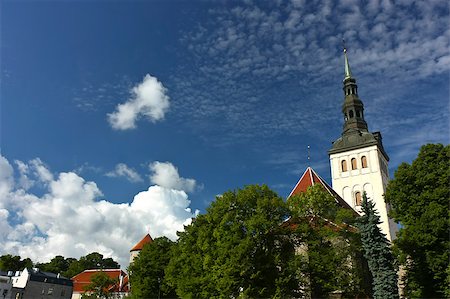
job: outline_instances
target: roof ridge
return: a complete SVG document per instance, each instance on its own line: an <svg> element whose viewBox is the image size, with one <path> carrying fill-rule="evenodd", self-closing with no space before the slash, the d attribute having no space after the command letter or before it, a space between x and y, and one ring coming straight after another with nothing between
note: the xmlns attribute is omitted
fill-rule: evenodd
<svg viewBox="0 0 450 299"><path fill-rule="evenodd" d="M298 181L288 196L288 198L292 196L294 191L295 191L297 187L300 183L310 167L308 167L304 172L303 174Z"/></svg>

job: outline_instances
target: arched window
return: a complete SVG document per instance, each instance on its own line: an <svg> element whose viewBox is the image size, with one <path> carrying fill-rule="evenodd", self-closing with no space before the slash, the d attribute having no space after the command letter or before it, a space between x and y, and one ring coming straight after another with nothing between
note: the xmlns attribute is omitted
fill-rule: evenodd
<svg viewBox="0 0 450 299"><path fill-rule="evenodd" d="M349 117L352 118L354 117L354 113L353 110L350 110L349 113Z"/></svg>
<svg viewBox="0 0 450 299"><path fill-rule="evenodd" d="M346 160L342 160L341 163L341 170L342 172L346 172L347 170L347 165Z"/></svg>
<svg viewBox="0 0 450 299"><path fill-rule="evenodd" d="M357 163L355 158L352 158L351 160L351 164L352 170L358 169L357 168Z"/></svg>
<svg viewBox="0 0 450 299"><path fill-rule="evenodd" d="M362 202L361 192L357 191L359 192L355 192L355 202L356 206L360 206Z"/></svg>
<svg viewBox="0 0 450 299"><path fill-rule="evenodd" d="M367 159L366 156L362 156L361 158L361 162L362 168L366 168L368 167L367 163Z"/></svg>
<svg viewBox="0 0 450 299"><path fill-rule="evenodd" d="M359 110L356 110L356 117L361 117L360 112Z"/></svg>

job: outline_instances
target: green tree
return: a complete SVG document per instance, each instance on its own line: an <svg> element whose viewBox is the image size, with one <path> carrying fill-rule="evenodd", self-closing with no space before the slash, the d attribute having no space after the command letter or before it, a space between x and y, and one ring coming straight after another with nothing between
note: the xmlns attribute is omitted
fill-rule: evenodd
<svg viewBox="0 0 450 299"><path fill-rule="evenodd" d="M62 275L66 277L70 278L88 269L116 269L120 268L119 264L111 258L104 259L102 253L94 252L82 257L78 260L74 259L67 259L68 267L67 271L63 272Z"/></svg>
<svg viewBox="0 0 450 299"><path fill-rule="evenodd" d="M183 298L222 298L226 297L267 298L280 294L284 294L292 290L283 290L281 284L287 281L286 266L278 264L282 259L283 240L278 232L280 225L286 217L288 211L282 199L267 187L252 185L236 191L229 191L218 197L207 209L207 213L196 218L191 225L186 227L184 232L179 233L180 239L174 249L174 254L168 266L166 275L169 282L176 287L177 295ZM291 286L285 285L286 289Z"/></svg>
<svg viewBox="0 0 450 299"><path fill-rule="evenodd" d="M30 268L33 266L33 262L28 258L23 259L22 260L20 256L14 256L10 254L8 254L0 256L0 269L4 271L20 271L24 269L25 268Z"/></svg>
<svg viewBox="0 0 450 299"><path fill-rule="evenodd" d="M39 263L35 266L43 271L54 273L61 273L61 274L65 273L68 269L71 261L73 260L69 259L65 259L63 256L59 255L51 259L51 261L47 263Z"/></svg>
<svg viewBox="0 0 450 299"><path fill-rule="evenodd" d="M369 269L373 278L373 299L395 298L399 298L398 289L398 278L394 263L394 258L391 251L389 242L378 226L381 223L380 218L375 209L375 204L371 201L368 200L365 192L363 195L362 210L364 214L358 219L358 224L361 234L362 245L364 250L364 254L368 262Z"/></svg>
<svg viewBox="0 0 450 299"><path fill-rule="evenodd" d="M171 258L171 250L175 243L165 237L155 238L152 243L146 244L138 256L133 262L128 269L130 276L130 283L132 286L132 294L131 298L172 298L176 297L175 289L169 285L167 283L165 279L165 270Z"/></svg>
<svg viewBox="0 0 450 299"><path fill-rule="evenodd" d="M394 243L398 250L400 260L406 268L405 293L409 297L431 298L450 297L450 290L449 283L450 279L449 254L450 243L449 238L449 227L450 218L449 209L450 187L450 170L449 166L450 156L450 145L445 146L441 144L430 144L422 146L417 158L411 164L403 163L397 169L393 180L388 183L385 198L392 208L390 215L395 221L400 222L402 226Z"/></svg>
<svg viewBox="0 0 450 299"><path fill-rule="evenodd" d="M96 273L91 276L91 283L84 287L86 294L81 297L84 298L97 298L106 299L110 297L110 289L118 280L110 277L104 272L100 272Z"/></svg>
<svg viewBox="0 0 450 299"><path fill-rule="evenodd" d="M345 297L353 297L359 294L370 293L370 276L367 270L366 262L362 255L360 237L355 227L350 226L356 219L356 212L340 207L332 196L321 185L315 185L299 195L288 198L288 204L293 216L289 221L298 250L298 255L302 258L301 267L302 276L308 278L303 282L304 296L310 295L314 298L322 298L329 297L331 292L337 291L342 292Z"/></svg>

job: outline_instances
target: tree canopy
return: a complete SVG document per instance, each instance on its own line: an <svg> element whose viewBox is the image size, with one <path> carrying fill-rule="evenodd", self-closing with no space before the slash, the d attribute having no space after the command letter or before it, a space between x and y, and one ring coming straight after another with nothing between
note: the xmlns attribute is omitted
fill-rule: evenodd
<svg viewBox="0 0 450 299"><path fill-rule="evenodd" d="M170 282L175 285L178 296L183 298L252 297L273 297L276 293L283 294L288 290L282 290L280 282L285 280L284 265L280 265L282 258L283 241L278 232L281 223L286 219L288 211L282 199L266 186L259 186L253 185L234 191L226 192L222 195L217 197L207 210L206 214L200 215L181 233L173 257L169 263L167 275Z"/></svg>
<svg viewBox="0 0 450 299"><path fill-rule="evenodd" d="M135 259L128 269L130 276L130 283L132 286L132 298L176 298L175 289L166 283L165 274L165 270L172 256L172 247L176 244L165 237L161 237L153 240L153 242L145 245L143 249Z"/></svg>
<svg viewBox="0 0 450 299"><path fill-rule="evenodd" d="M403 163L398 167L393 180L389 182L385 196L386 201L392 208L390 215L402 225L397 238L394 243L398 250L400 259L406 268L405 292L407 296L433 298L438 297L450 297L450 291L449 284L450 280L449 251L450 246L449 235L449 226L450 170L449 166L450 156L450 145L445 146L441 144L428 144L421 147L417 158L411 164Z"/></svg>
<svg viewBox="0 0 450 299"><path fill-rule="evenodd" d="M84 256L83 256L78 260L74 258L66 258L60 255L56 256L46 263L37 263L35 264L28 258L21 260L20 256L13 256L9 254L0 257L0 270L9 271L4 269L9 269L12 271L17 271L22 270L26 267L30 268L34 266L44 271L62 275L65 277L70 278L88 269L115 269L120 268L119 264L111 258L104 258L103 255L97 252L93 252Z"/></svg>
<svg viewBox="0 0 450 299"><path fill-rule="evenodd" d="M313 298L320 298L329 297L331 292L340 292L346 297L354 297L359 294L370 294L370 276L367 270L367 264L362 255L360 237L355 227L350 225L356 221L356 215L354 211L342 208L328 192L319 184L308 188L306 192L289 198L287 202L291 211L292 217L289 221L294 229L291 233L297 247L304 248L298 253L296 258L303 257L301 265L302 276L308 278L305 285L305 292L309 293Z"/></svg>
<svg viewBox="0 0 450 299"><path fill-rule="evenodd" d="M99 272L91 275L91 283L85 286L86 294L83 294L82 298L88 298L97 299L99 298L106 299L110 298L110 287L116 283L118 279L113 279L103 272Z"/></svg>
<svg viewBox="0 0 450 299"><path fill-rule="evenodd" d="M367 265L362 255L360 240L356 228L349 224L356 219L356 213L341 208L330 195L320 186L312 187L304 194L289 199L287 203L266 186L253 185L233 191L226 192L215 200L207 210L206 214L200 215L180 233L178 242L173 246L172 257L165 271L167 282L175 288L177 295L183 298L275 298L329 297L331 292L337 292L345 296L353 296L370 293L370 277L367 270Z"/></svg>
<svg viewBox="0 0 450 299"><path fill-rule="evenodd" d="M10 254L8 254L0 256L0 270L7 271L13 271L13 272L22 270L25 268L30 268L33 266L33 262L28 258L23 259L22 260L20 256L14 256Z"/></svg>

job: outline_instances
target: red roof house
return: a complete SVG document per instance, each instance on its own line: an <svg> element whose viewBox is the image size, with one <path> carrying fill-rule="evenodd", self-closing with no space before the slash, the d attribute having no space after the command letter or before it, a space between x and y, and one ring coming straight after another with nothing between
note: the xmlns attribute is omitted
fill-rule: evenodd
<svg viewBox="0 0 450 299"><path fill-rule="evenodd" d="M111 278L116 280L116 283L112 284L107 290L111 293L116 297L121 298L127 294L128 294L129 290L128 276L123 270L119 269L92 269L90 270L86 270L72 277L73 285L73 294L72 299L81 298L82 294L86 292L86 288L92 281L92 275L103 272Z"/></svg>

